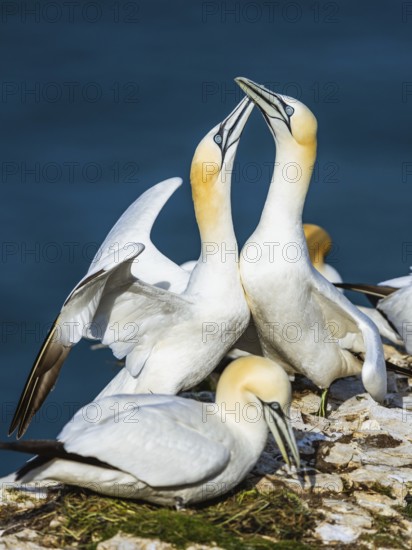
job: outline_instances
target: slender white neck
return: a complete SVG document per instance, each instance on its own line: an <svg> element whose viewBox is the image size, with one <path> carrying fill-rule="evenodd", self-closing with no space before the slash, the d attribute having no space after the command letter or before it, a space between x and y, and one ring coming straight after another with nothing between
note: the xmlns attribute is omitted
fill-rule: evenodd
<svg viewBox="0 0 412 550"><path fill-rule="evenodd" d="M197 266L207 266L209 271L211 267L219 272L223 268L225 273L238 271L238 254L237 241L233 225L231 207L231 185L232 161L229 165L224 165L215 182L209 186L197 186L193 193L194 207L201 240L201 256Z"/></svg>
<svg viewBox="0 0 412 550"><path fill-rule="evenodd" d="M230 201L230 183L227 183L227 189L221 189L217 190L214 198L215 202L214 215L212 219L204 223L199 223L199 229L201 241L201 252L204 260L212 257L217 261L226 254L236 260L238 255L237 248L237 241L234 230L232 216ZM219 249L220 254L211 254ZM229 253L234 251L234 255Z"/></svg>
<svg viewBox="0 0 412 550"><path fill-rule="evenodd" d="M301 146L293 142L277 142L276 161L269 190L257 230L261 238L273 239L284 234L299 241L304 240L302 221L302 214L316 156L316 144L309 146Z"/></svg>

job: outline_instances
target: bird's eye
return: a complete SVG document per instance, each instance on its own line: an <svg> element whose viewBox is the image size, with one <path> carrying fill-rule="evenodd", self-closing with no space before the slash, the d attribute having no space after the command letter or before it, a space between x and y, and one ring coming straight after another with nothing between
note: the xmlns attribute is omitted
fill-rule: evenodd
<svg viewBox="0 0 412 550"><path fill-rule="evenodd" d="M285 107L285 111L288 116L291 116L294 112L294 108L288 105Z"/></svg>
<svg viewBox="0 0 412 550"><path fill-rule="evenodd" d="M280 408L280 406L278 402L273 402L270 404L270 408L275 411L278 411Z"/></svg>
<svg viewBox="0 0 412 550"><path fill-rule="evenodd" d="M220 144L222 143L222 136L220 134L216 134L214 137L214 139L215 143Z"/></svg>

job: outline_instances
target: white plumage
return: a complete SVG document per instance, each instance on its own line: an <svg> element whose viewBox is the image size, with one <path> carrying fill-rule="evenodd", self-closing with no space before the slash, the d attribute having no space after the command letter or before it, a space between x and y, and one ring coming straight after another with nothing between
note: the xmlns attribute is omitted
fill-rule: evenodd
<svg viewBox="0 0 412 550"><path fill-rule="evenodd" d="M224 372L219 381L215 403L203 403L175 396L159 395L117 395L101 398L81 409L65 427L58 438L63 445L59 447L52 442L17 442L0 444L0 448L32 452L37 448L47 459L29 462L12 478L21 484L36 481L51 480L89 488L102 494L141 499L161 504L175 505L202 501L224 494L238 484L255 465L264 447L269 428L274 435L284 459L289 463L287 449L291 452L293 462L299 465L299 455L291 426L283 411L289 408L291 391L288 377L282 369L268 359L250 356L233 362ZM53 458L53 447L58 451L59 458ZM75 453L70 457L65 458L65 453Z"/></svg>
<svg viewBox="0 0 412 550"><path fill-rule="evenodd" d="M126 366L100 394L153 392L174 394L183 389L191 388L209 374L246 328L250 315L241 284L238 266L237 243L232 222L230 198L232 168L241 133L254 104L245 97L229 116L209 132L199 144L192 161L191 180L195 211L202 243L201 256L190 274L160 253L150 240L151 228L161 208L181 182L178 178L165 181L146 192L126 211L107 236L88 272L66 301L57 320L41 350L27 381L10 428L10 433L18 426L18 436L22 435L54 384L70 348L83 336L97 339L111 348L117 358L126 358ZM224 254L223 249L235 252Z"/></svg>
<svg viewBox="0 0 412 550"><path fill-rule="evenodd" d="M364 387L377 400L382 402L386 393L386 370L380 338L375 325L344 297L341 293L312 267L302 226L302 212L316 156L316 119L306 106L294 99L280 96L244 78L236 81L259 107L273 135L276 145L276 163L267 199L258 226L246 243L242 251L240 265L243 284L265 355L279 362L291 373L298 372L305 375L321 388L328 388L334 379L362 372ZM247 261L247 249L251 243L259 247L262 254L260 261L253 263ZM356 353L365 352L363 365ZM277 248L269 248L271 242Z"/></svg>
<svg viewBox="0 0 412 550"><path fill-rule="evenodd" d="M412 277L410 273L409 275L384 281L377 285L344 283L340 286L344 288L365 294L373 297L373 301L376 302L376 309L370 308L364 308L368 310L367 314L375 321L382 335L386 337L391 341L399 345L403 345L408 353L412 355ZM385 331L381 330L384 326Z"/></svg>

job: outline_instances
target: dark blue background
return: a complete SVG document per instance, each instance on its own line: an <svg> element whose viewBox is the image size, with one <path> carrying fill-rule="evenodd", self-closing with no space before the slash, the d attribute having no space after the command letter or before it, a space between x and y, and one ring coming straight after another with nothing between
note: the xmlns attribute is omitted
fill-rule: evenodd
<svg viewBox="0 0 412 550"><path fill-rule="evenodd" d="M408 2L362 1L187 2L184 1L98 2L72 2L72 11L63 3L2 2L1 18L1 196L1 357L0 370L1 438L5 437L13 409L46 330L69 291L86 270L96 248L123 210L144 190L164 178L181 174L186 183L167 204L153 232L158 247L178 262L198 257L199 239L191 204L188 177L191 157L201 137L231 110L241 96L232 79L240 75L269 84L274 90L301 98L312 109L319 121L319 164L306 204L305 220L326 226L337 244L331 262L345 278L375 282L406 273L412 261L411 203L412 175L402 179L402 163L412 163L411 137L412 107L412 73L411 69L412 7ZM90 351L88 342L81 342L70 355L55 390L27 433L32 437L54 437L76 407L92 398L117 369L109 351ZM268 187L274 145L258 112L253 113L241 143L232 190L234 219L240 244L246 239L256 225ZM1 459L0 473L6 473L15 466L15 456L5 453Z"/></svg>

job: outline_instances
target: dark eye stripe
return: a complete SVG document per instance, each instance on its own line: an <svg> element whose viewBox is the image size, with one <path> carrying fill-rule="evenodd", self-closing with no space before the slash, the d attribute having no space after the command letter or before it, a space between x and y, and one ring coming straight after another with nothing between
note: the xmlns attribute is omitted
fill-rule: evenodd
<svg viewBox="0 0 412 550"><path fill-rule="evenodd" d="M281 116L280 117L272 116L261 110L261 112L268 125L270 126L270 120L273 119L279 120L284 123L287 127L290 133L293 135L291 130L290 121L288 120L286 120ZM276 139L276 135L274 133L274 135ZM280 116L282 114L279 112Z"/></svg>
<svg viewBox="0 0 412 550"><path fill-rule="evenodd" d="M277 105L273 103L273 106L278 112L280 116L279 120L285 123L290 133L292 134L290 123L290 117L293 113L294 109L289 105L285 103L281 97L267 90L267 92L275 96L279 102L284 112L282 113ZM253 92L265 102L268 103L267 98L263 94L263 93L258 90L253 90ZM273 117L269 115L262 110L261 111L267 122L269 118L279 118L277 117ZM287 113L286 109L293 111L290 115Z"/></svg>

